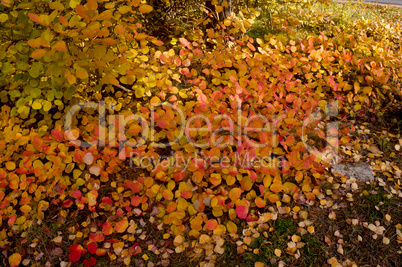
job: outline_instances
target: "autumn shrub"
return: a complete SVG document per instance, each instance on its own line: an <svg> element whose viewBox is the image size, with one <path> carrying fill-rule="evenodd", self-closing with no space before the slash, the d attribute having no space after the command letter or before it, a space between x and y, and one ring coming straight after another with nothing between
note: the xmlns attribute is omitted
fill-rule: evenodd
<svg viewBox="0 0 402 267"><path fill-rule="evenodd" d="M236 222L266 221L268 206L312 204L322 193L320 185L327 180L326 170L338 145L349 141L348 133L354 128L340 119L362 111L375 112L400 89L400 60L398 52L362 43L352 34L345 33L332 37L318 34L298 41L284 35L252 39L246 34L258 15L252 10L228 16L214 28L183 31L183 35L164 42L149 35L142 23L154 7L139 1L89 1L84 4L74 0L54 2L37 1L25 2L2 1L0 18L2 38L0 88L1 107L0 134L0 245L12 249L18 245L11 237L24 237L31 228L49 219L50 211L57 210L53 220L68 226L68 233L62 233L62 238L72 240L68 249L69 260L91 266L102 256L130 265L131 261L143 253L137 239L142 237L140 228L149 224L171 237L176 254L191 248L198 250L212 245L216 251L222 252L222 236L237 233ZM16 253L10 261L11 266L22 259ZM310 139L312 134L324 141L320 144ZM192 257L201 257L202 253L195 253Z"/></svg>

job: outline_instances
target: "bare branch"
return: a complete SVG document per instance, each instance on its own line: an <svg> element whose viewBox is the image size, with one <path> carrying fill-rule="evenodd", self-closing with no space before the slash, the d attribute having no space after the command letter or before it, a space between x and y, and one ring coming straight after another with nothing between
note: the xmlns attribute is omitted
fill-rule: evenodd
<svg viewBox="0 0 402 267"><path fill-rule="evenodd" d="M127 92L133 92L133 91L119 84L115 86Z"/></svg>

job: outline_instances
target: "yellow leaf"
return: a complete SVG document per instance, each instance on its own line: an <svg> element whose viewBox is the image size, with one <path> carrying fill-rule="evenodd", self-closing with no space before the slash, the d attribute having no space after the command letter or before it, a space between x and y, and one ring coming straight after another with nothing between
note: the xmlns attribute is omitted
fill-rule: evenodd
<svg viewBox="0 0 402 267"><path fill-rule="evenodd" d="M88 204L89 206L93 206L96 205L97 201L96 201L98 194L99 193L95 190L91 190L88 194L87 198Z"/></svg>
<svg viewBox="0 0 402 267"><path fill-rule="evenodd" d="M200 244L209 243L210 239L210 236L206 235L207 234L203 234L201 235L199 240Z"/></svg>
<svg viewBox="0 0 402 267"><path fill-rule="evenodd" d="M51 102L48 101L44 101L43 104L43 110L47 112L51 109L52 105Z"/></svg>
<svg viewBox="0 0 402 267"><path fill-rule="evenodd" d="M10 171L14 170L16 168L16 164L13 162L8 162L4 165L6 165L6 169Z"/></svg>
<svg viewBox="0 0 402 267"><path fill-rule="evenodd" d="M391 220L391 216L388 214L386 214L385 217L386 220L389 221Z"/></svg>
<svg viewBox="0 0 402 267"><path fill-rule="evenodd" d="M130 10L131 12L131 7L126 5L122 5L124 6L119 7L118 11L122 14L125 14L129 12Z"/></svg>
<svg viewBox="0 0 402 267"><path fill-rule="evenodd" d="M223 7L221 6L215 6L215 10L219 13L223 11Z"/></svg>
<svg viewBox="0 0 402 267"><path fill-rule="evenodd" d="M36 101L32 104L32 108L38 110L42 108L42 104L40 102Z"/></svg>
<svg viewBox="0 0 402 267"><path fill-rule="evenodd" d="M143 96L145 92L145 88L141 87L137 87L136 89L135 87L135 96L138 98L144 97Z"/></svg>
<svg viewBox="0 0 402 267"><path fill-rule="evenodd" d="M20 210L25 214L31 212L32 209L31 206L28 205L24 205L20 207Z"/></svg>
<svg viewBox="0 0 402 267"><path fill-rule="evenodd" d="M187 209L188 203L184 198L180 198L178 201L177 208L177 210L183 210L183 211Z"/></svg>
<svg viewBox="0 0 402 267"><path fill-rule="evenodd" d="M65 9L63 4L59 2L51 2L50 1L49 6L51 9L61 11Z"/></svg>
<svg viewBox="0 0 402 267"><path fill-rule="evenodd" d="M237 233L237 227L235 223L231 221L228 221L226 225L228 232L233 234Z"/></svg>
<svg viewBox="0 0 402 267"><path fill-rule="evenodd" d="M184 242L184 237L181 235L177 235L179 236L176 236L173 242L174 245L177 246L178 246Z"/></svg>
<svg viewBox="0 0 402 267"><path fill-rule="evenodd" d="M281 250L279 249L275 249L274 252L277 257L280 257L281 255Z"/></svg>
<svg viewBox="0 0 402 267"><path fill-rule="evenodd" d="M77 5L79 5L81 1L82 0L70 0L69 5L71 8L75 9Z"/></svg>
<svg viewBox="0 0 402 267"><path fill-rule="evenodd" d="M83 79L83 80L88 78L88 71L87 73L86 69L82 68L77 68L76 71L76 76L81 79Z"/></svg>

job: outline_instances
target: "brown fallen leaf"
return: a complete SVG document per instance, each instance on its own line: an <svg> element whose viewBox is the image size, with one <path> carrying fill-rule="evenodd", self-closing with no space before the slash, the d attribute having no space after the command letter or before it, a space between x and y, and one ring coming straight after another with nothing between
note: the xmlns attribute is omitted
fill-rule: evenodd
<svg viewBox="0 0 402 267"><path fill-rule="evenodd" d="M368 150L374 154L378 154L382 153L380 149L376 146L374 145L372 145L368 148L370 149Z"/></svg>
<svg viewBox="0 0 402 267"><path fill-rule="evenodd" d="M50 251L50 253L51 255L59 257L62 255L63 255L63 249L59 248L61 247L57 247L55 248Z"/></svg>

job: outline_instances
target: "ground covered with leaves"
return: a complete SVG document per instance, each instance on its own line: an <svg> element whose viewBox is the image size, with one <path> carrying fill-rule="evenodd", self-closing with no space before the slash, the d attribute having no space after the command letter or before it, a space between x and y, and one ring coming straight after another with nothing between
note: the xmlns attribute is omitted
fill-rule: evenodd
<svg viewBox="0 0 402 267"><path fill-rule="evenodd" d="M402 64L401 9L355 3L329 3L325 1L134 1L118 0L20 1L2 0L0 6L0 114L0 244L2 265L17 266L376 266L402 266L401 170L402 122ZM375 179L367 182L335 172L333 165L339 163L364 163L371 165Z"/></svg>

